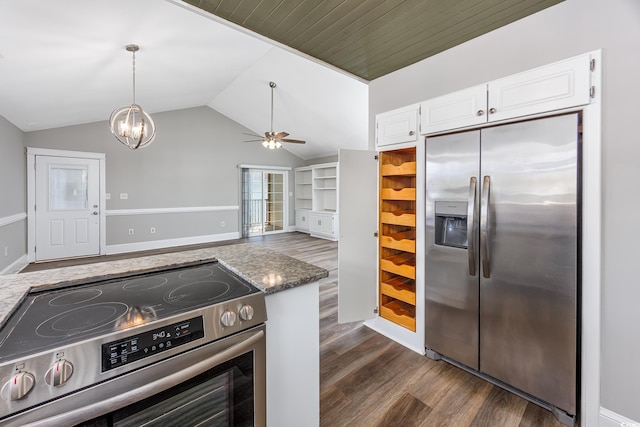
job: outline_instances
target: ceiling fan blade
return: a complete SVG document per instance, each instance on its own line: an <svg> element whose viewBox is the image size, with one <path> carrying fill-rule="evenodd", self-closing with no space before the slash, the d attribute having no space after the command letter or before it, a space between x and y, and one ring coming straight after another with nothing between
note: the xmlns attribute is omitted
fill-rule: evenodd
<svg viewBox="0 0 640 427"><path fill-rule="evenodd" d="M280 139L281 142L294 143L300 144L304 144L307 142L302 140L288 139Z"/></svg>
<svg viewBox="0 0 640 427"><path fill-rule="evenodd" d="M254 133L243 133L241 134L251 136L257 138L262 138L262 136Z"/></svg>
<svg viewBox="0 0 640 427"><path fill-rule="evenodd" d="M261 139L257 139L255 140L251 140L241 141L245 143L250 142L262 142L265 140Z"/></svg>
<svg viewBox="0 0 640 427"><path fill-rule="evenodd" d="M274 138L280 139L285 137L289 135L288 133L284 132L279 132L272 136L276 137Z"/></svg>

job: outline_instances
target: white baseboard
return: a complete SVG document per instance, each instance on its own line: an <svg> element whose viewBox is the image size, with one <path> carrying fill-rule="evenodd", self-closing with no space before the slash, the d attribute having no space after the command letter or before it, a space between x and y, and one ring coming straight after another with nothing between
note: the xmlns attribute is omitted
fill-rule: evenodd
<svg viewBox="0 0 640 427"><path fill-rule="evenodd" d="M211 235L195 236L191 237L151 241L112 245L107 245L106 250L107 255L123 253L172 247L196 244L216 242L241 238L239 232L233 232L229 233Z"/></svg>
<svg viewBox="0 0 640 427"><path fill-rule="evenodd" d="M19 258L9 265L0 271L0 275L5 275L17 273L19 272L28 265L28 260L26 254L25 254Z"/></svg>
<svg viewBox="0 0 640 427"><path fill-rule="evenodd" d="M598 425L600 427L640 427L640 422L634 421L612 411L602 407L600 409L600 419Z"/></svg>

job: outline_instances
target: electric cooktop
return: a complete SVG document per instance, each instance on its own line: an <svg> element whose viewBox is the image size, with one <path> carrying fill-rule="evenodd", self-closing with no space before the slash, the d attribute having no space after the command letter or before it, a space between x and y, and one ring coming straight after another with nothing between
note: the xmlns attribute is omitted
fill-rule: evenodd
<svg viewBox="0 0 640 427"><path fill-rule="evenodd" d="M209 262L150 273L144 273L106 281L102 281L53 290L37 291L30 293L0 332L0 362L47 350L111 333L199 308L217 304L261 291L226 269L217 262Z"/></svg>

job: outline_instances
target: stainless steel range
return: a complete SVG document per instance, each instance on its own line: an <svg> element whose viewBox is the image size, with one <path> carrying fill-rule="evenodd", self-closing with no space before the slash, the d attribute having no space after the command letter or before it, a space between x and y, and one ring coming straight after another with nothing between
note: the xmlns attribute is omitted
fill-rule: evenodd
<svg viewBox="0 0 640 427"><path fill-rule="evenodd" d="M264 293L218 264L209 261L143 274L30 293L0 332L0 425L139 425L265 425L265 331L266 311Z"/></svg>

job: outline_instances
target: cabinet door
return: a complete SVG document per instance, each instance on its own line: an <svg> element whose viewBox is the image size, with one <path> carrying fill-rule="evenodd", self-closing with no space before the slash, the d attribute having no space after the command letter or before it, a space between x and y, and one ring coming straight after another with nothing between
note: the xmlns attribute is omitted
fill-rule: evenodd
<svg viewBox="0 0 640 427"><path fill-rule="evenodd" d="M393 144L412 142L417 141L418 135L418 128L417 130L419 108L416 104L411 106L376 115L376 142L377 146L385 146Z"/></svg>
<svg viewBox="0 0 640 427"><path fill-rule="evenodd" d="M338 292L339 296L338 321L341 323L374 318L377 304L377 250L378 242L374 234L377 229L377 163L375 159L375 152L360 150L339 150L339 169L340 181L339 185L340 223L340 239L338 258L340 277Z"/></svg>
<svg viewBox="0 0 640 427"><path fill-rule="evenodd" d="M422 102L420 105L421 114L420 118L421 122L421 133L425 134L485 123L487 120L486 110L487 100L487 92L486 85L483 84Z"/></svg>
<svg viewBox="0 0 640 427"><path fill-rule="evenodd" d="M544 66L488 83L488 101L489 121L495 121L572 107L590 103L590 55L586 54Z"/></svg>
<svg viewBox="0 0 640 427"><path fill-rule="evenodd" d="M297 229L301 231L308 231L309 229L309 216L310 212L309 210L297 209L296 212L296 220L295 224Z"/></svg>

